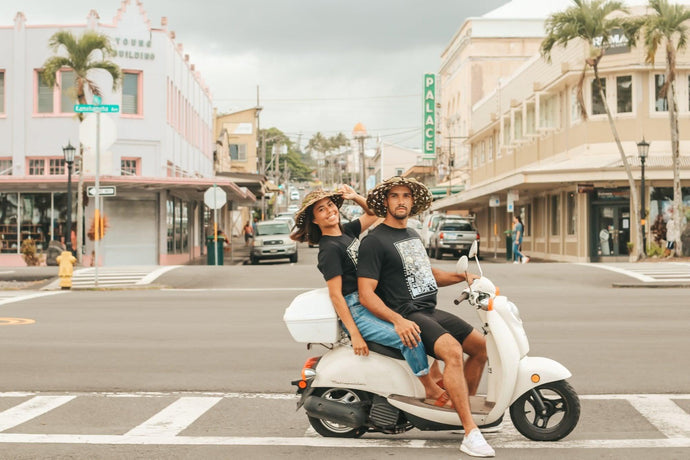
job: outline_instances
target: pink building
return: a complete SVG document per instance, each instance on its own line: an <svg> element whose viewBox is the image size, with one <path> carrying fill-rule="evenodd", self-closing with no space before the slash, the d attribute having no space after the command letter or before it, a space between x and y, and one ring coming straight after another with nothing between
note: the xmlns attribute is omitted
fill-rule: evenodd
<svg viewBox="0 0 690 460"><path fill-rule="evenodd" d="M18 251L22 240L31 237L45 250L51 240L64 240L67 209L67 173L61 148L69 143L84 146L83 178L85 190L94 184L96 176L96 132L95 113L80 123L74 112L75 99L70 88L75 75L68 67L58 72L56 88L47 87L41 77L43 63L54 54L48 47L49 38L57 31L68 30L78 37L89 29L109 37L117 55L108 58L119 66L123 74L122 84L113 92L110 76L105 71L94 71L93 79L103 92L102 103L119 106L119 113L101 114L100 186L115 186L116 195L102 198L102 209L109 222L99 252L102 265L144 265L184 263L201 254L209 215L203 203L203 192L215 183L228 193L227 210L254 202L254 196L229 179L214 177L214 145L212 97L208 88L164 19L153 28L140 1L125 0L112 22L101 22L96 11L89 12L83 24L60 24L34 25L20 12L15 16L13 25L0 26L0 265L25 265ZM85 208L83 226L86 234L93 219L95 200L91 198ZM77 222L76 195L79 172L72 174L74 196L71 222ZM84 262L89 264L93 243L84 237Z"/></svg>

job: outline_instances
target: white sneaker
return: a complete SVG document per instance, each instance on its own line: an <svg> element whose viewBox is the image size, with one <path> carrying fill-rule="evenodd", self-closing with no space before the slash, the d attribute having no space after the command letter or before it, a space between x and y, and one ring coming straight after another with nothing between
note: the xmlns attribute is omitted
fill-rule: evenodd
<svg viewBox="0 0 690 460"><path fill-rule="evenodd" d="M522 262L523 264L528 263L530 259L528 258L530 257L524 256L522 260Z"/></svg>
<svg viewBox="0 0 690 460"><path fill-rule="evenodd" d="M517 260L512 263L514 264L519 264L519 263Z"/></svg>
<svg viewBox="0 0 690 460"><path fill-rule="evenodd" d="M460 447L461 451L471 456L478 457L495 457L495 450L487 443L479 429L475 428L467 434L464 437Z"/></svg>

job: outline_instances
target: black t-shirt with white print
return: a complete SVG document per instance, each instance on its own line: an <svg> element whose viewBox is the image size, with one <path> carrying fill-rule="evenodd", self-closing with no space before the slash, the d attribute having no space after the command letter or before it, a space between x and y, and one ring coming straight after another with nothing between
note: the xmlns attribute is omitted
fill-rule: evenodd
<svg viewBox="0 0 690 460"><path fill-rule="evenodd" d="M388 307L404 316L419 310L432 309L436 307L438 288L425 249L417 232L410 228L399 229L380 224L361 241L357 276L378 280L376 293Z"/></svg>
<svg viewBox="0 0 690 460"><path fill-rule="evenodd" d="M357 290L357 270L359 243L360 243L358 238L361 232L361 224L358 218L353 221L343 225L343 231L341 236L330 236L326 235L322 236L319 242L318 267L326 281L338 276L342 276L342 294L345 296Z"/></svg>

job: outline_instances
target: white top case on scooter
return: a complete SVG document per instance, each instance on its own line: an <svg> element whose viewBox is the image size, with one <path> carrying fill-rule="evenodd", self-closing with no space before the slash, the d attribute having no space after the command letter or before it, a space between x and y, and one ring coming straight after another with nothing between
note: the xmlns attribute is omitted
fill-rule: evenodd
<svg viewBox="0 0 690 460"><path fill-rule="evenodd" d="M283 319L295 341L305 343L336 343L340 335L338 318L329 296L328 288L320 288L303 293L294 298L290 305L286 308Z"/></svg>

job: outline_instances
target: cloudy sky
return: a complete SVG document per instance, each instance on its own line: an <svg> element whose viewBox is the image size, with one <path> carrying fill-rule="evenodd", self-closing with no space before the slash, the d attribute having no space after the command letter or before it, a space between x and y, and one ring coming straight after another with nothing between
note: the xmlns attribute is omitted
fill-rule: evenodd
<svg viewBox="0 0 690 460"><path fill-rule="evenodd" d="M288 133L296 140L301 132L303 143L318 130L329 136L341 132L350 134L355 124L361 121L373 136L380 135L386 140L415 148L421 148L422 77L425 72L437 72L441 53L467 17L479 16L507 2L507 0L313 0L142 0L152 27L158 27L162 16L168 17L168 30L173 30L211 90L215 106L223 112L255 106L258 84L263 107L261 127L274 126ZM119 0L25 0L21 1L1 0L0 5L0 25L12 25L17 11L24 11L29 24L84 22L88 11L95 8L103 23L110 23L120 5Z"/></svg>

